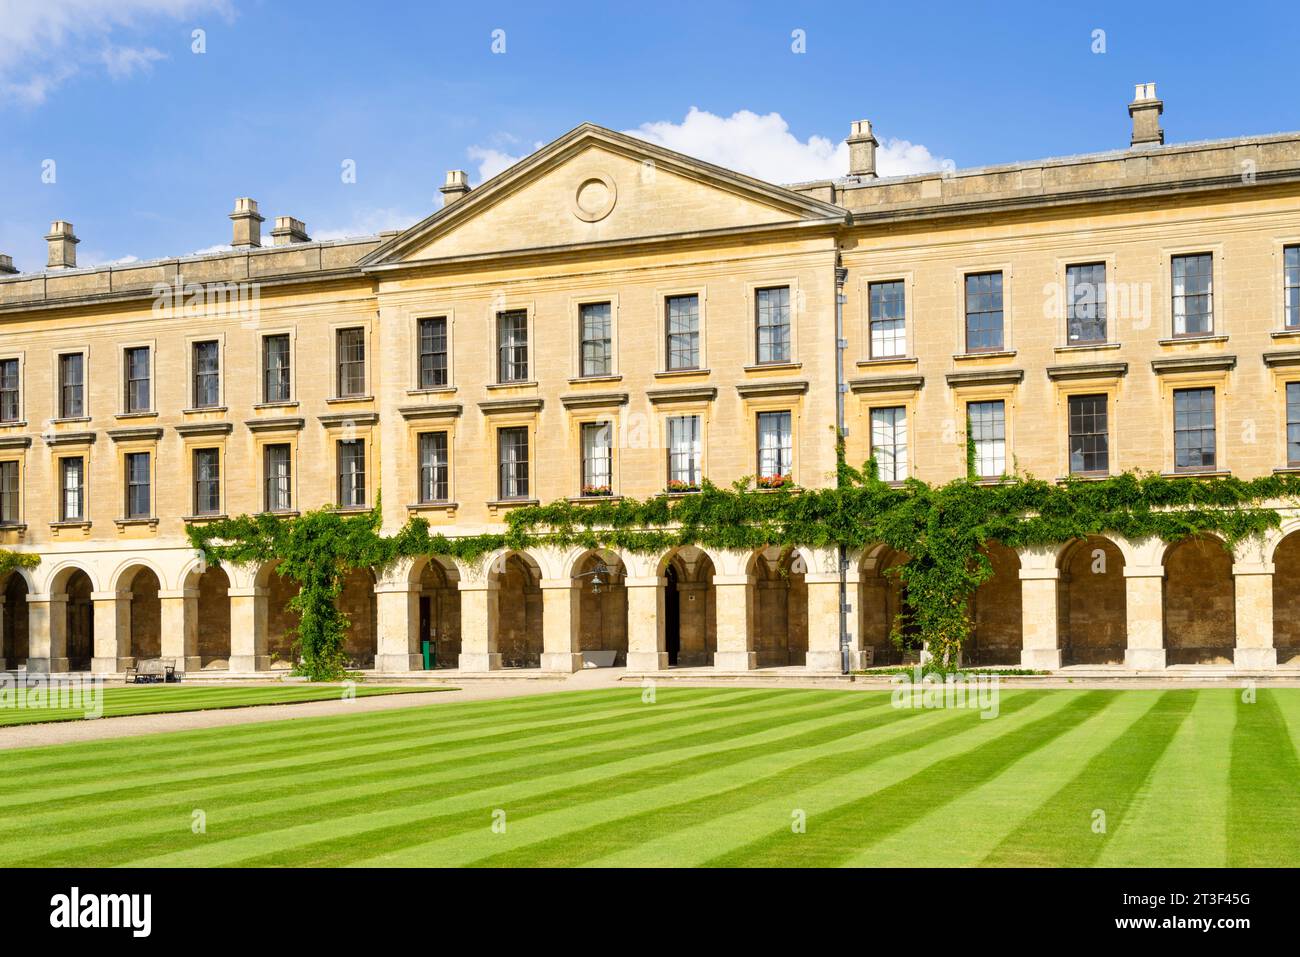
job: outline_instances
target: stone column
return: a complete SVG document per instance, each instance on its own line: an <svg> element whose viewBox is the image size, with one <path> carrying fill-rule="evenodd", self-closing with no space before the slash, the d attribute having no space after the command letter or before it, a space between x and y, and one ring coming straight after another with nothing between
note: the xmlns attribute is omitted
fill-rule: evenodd
<svg viewBox="0 0 1300 957"><path fill-rule="evenodd" d="M462 649L458 662L459 670L469 672L484 672L501 669L501 656L497 650L498 626L497 585L496 581L468 580L458 582L460 592Z"/></svg>
<svg viewBox="0 0 1300 957"><path fill-rule="evenodd" d="M227 590L230 603L231 641L230 672L246 672L265 671L269 669L267 634L268 609L267 604L268 588L254 586L238 588L232 586Z"/></svg>
<svg viewBox="0 0 1300 957"><path fill-rule="evenodd" d="M419 641L419 611L420 585L402 581L380 581L376 586L378 634L375 670L382 672L407 672L423 670L423 659Z"/></svg>
<svg viewBox="0 0 1300 957"><path fill-rule="evenodd" d="M572 580L568 578L544 579L540 583L543 601L543 652L541 656L541 670L569 674L582 669L582 659L578 647L576 627L578 618L578 593Z"/></svg>
<svg viewBox="0 0 1300 957"><path fill-rule="evenodd" d="M1275 566L1272 562L1255 561L1234 563L1233 570L1235 589L1236 644L1233 655L1234 667L1243 670L1272 670L1278 666L1273 633L1273 577Z"/></svg>
<svg viewBox="0 0 1300 957"><path fill-rule="evenodd" d="M665 671L669 666L664 627L665 579L658 576L629 577L625 579L628 608L628 639L627 668L632 671Z"/></svg>
<svg viewBox="0 0 1300 957"><path fill-rule="evenodd" d="M818 572L805 573L804 581L807 589L808 619L808 649L806 659L806 668L811 671L834 673L841 673L840 627L841 623L840 608L839 577L838 573Z"/></svg>
<svg viewBox="0 0 1300 957"><path fill-rule="evenodd" d="M161 590L159 594L161 615L161 657L173 659L176 672L181 673L201 671L201 660L198 653L198 606L199 590L195 588L183 588L176 590Z"/></svg>
<svg viewBox="0 0 1300 957"><path fill-rule="evenodd" d="M129 656L130 649L131 605L132 592L122 592L91 592L93 605L94 629L92 672L98 674L110 674L122 672L134 662Z"/></svg>
<svg viewBox="0 0 1300 957"><path fill-rule="evenodd" d="M1163 582L1165 571L1163 565L1126 566L1124 570L1126 589L1127 631L1127 646L1125 654L1125 666L1131 669L1151 670L1164 668L1166 664L1163 629Z"/></svg>
<svg viewBox="0 0 1300 957"><path fill-rule="evenodd" d="M757 656L752 647L749 625L751 616L753 577L747 574L737 574L725 575L715 574L713 578L716 607L716 650L714 658L715 671L746 671L755 669Z"/></svg>
<svg viewBox="0 0 1300 957"><path fill-rule="evenodd" d="M1026 548L1020 552L1020 570L1022 610L1022 643L1021 668L1035 670L1058 670L1062 663L1058 632L1058 582L1060 575L1054 546Z"/></svg>
<svg viewBox="0 0 1300 957"><path fill-rule="evenodd" d="M67 594L29 594L27 598L29 617L29 653L27 669L29 673L59 673L68 671L68 661L66 654Z"/></svg>

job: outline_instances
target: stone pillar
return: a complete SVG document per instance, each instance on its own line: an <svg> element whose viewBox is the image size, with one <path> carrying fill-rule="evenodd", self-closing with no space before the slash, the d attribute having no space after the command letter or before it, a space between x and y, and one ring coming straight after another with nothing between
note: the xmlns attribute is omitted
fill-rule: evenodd
<svg viewBox="0 0 1300 957"><path fill-rule="evenodd" d="M666 647L664 604L665 600L665 579L658 576L629 577L625 579L628 608L628 639L627 668L632 671L660 671L669 668L669 658Z"/></svg>
<svg viewBox="0 0 1300 957"><path fill-rule="evenodd" d="M822 572L807 572L803 578L807 589L808 635L808 649L806 657L806 668L810 671L833 673L840 673L842 669L840 642L840 581L838 573ZM846 593L845 604L849 604Z"/></svg>
<svg viewBox="0 0 1300 957"><path fill-rule="evenodd" d="M382 672L407 672L423 670L422 650L419 645L419 585L403 581L381 581L376 586L378 634L375 670Z"/></svg>
<svg viewBox="0 0 1300 957"><path fill-rule="evenodd" d="M130 655L131 602L132 592L105 592L92 592L94 627L93 654L91 671L97 674L110 674L122 672L133 664Z"/></svg>
<svg viewBox="0 0 1300 957"><path fill-rule="evenodd" d="M28 673L59 673L68 671L68 661L66 654L67 594L29 594L27 598L29 615L29 642Z"/></svg>
<svg viewBox="0 0 1300 957"><path fill-rule="evenodd" d="M501 669L501 656L497 650L498 626L497 585L495 581L463 580L458 585L460 592L462 649L458 662L459 670L469 672L483 672Z"/></svg>
<svg viewBox="0 0 1300 957"><path fill-rule="evenodd" d="M749 626L752 609L753 576L747 574L715 575L713 579L716 607L716 650L714 658L715 671L746 671L755 669L757 656L752 646Z"/></svg>
<svg viewBox="0 0 1300 957"><path fill-rule="evenodd" d="M1049 546L1026 548L1020 552L1020 569L1022 612L1022 643L1021 668L1036 670L1056 670L1061 667L1062 661L1058 635L1058 582L1060 574L1056 559L1056 548Z"/></svg>
<svg viewBox="0 0 1300 957"><path fill-rule="evenodd" d="M238 588L231 586L228 590L230 605L231 641L230 672L252 672L270 670L267 637L268 610L267 605L268 588L254 586Z"/></svg>
<svg viewBox="0 0 1300 957"><path fill-rule="evenodd" d="M163 590L159 592L161 619L161 657L173 659L176 673L197 672L201 671L201 660L198 653L198 606L199 590L195 588L183 588L176 590Z"/></svg>
<svg viewBox="0 0 1300 957"><path fill-rule="evenodd" d="M1163 565L1126 566L1124 572L1126 588L1127 628L1126 668L1143 670L1163 669L1166 664L1163 629L1163 582L1165 571Z"/></svg>
<svg viewBox="0 0 1300 957"><path fill-rule="evenodd" d="M569 674L582 669L582 658L579 652L576 627L578 618L578 593L571 578L543 579L540 583L543 601L543 652L541 656L541 670Z"/></svg>
<svg viewBox="0 0 1300 957"><path fill-rule="evenodd" d="M1243 670L1272 670L1278 666L1273 633L1273 577L1275 566L1270 562L1256 561L1234 563L1233 570L1235 589L1236 643L1233 655L1234 667Z"/></svg>

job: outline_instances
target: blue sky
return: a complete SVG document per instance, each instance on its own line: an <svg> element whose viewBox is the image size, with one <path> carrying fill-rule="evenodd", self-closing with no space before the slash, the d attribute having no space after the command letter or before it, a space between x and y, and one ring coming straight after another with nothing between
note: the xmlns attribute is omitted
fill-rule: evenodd
<svg viewBox="0 0 1300 957"><path fill-rule="evenodd" d="M306 221L317 239L405 226L435 209L444 170L465 167L474 181L584 121L641 133L678 149L784 183L845 172L842 140L855 117L874 121L886 172L914 171L949 161L963 167L1123 147L1128 141L1127 105L1137 81L1158 81L1169 142L1300 129L1292 88L1300 25L1294 17L1224 16L1222 7L1188 1L1170 9L1099 3L1058 10L1041 3L961 4L620 3L559 5L241 0L0 0L0 247L26 272L44 266L44 233L54 218L75 222L82 264L186 254L227 243L234 197L253 195L267 218L288 213ZM504 30L505 53L492 52L493 30ZM191 52L196 28L204 31L206 53ZM355 161L356 182L343 183L344 161ZM793 52L795 30L804 30L806 53ZM1104 30L1105 53L1093 53L1095 30ZM54 183L41 181L46 160L54 160Z"/></svg>

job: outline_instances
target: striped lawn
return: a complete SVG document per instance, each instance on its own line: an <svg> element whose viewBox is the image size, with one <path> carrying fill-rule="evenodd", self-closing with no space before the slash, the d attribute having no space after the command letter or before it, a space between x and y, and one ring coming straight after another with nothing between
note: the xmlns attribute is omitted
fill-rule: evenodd
<svg viewBox="0 0 1300 957"><path fill-rule="evenodd" d="M158 685L104 687L100 688L101 718L246 707L255 705L282 704L338 699L345 691L344 686L329 684L295 684L248 686ZM0 692L0 727L26 724L87 719L87 707L57 707L58 687L57 682L46 698L43 690L14 687L7 696ZM453 690L446 687L391 687L356 685L348 691L360 697L416 691Z"/></svg>
<svg viewBox="0 0 1300 957"><path fill-rule="evenodd" d="M1300 690L1260 690L1252 700L1235 689L1146 691L1003 690L998 717L984 721L975 710L896 710L887 693L810 690L667 688L648 703L631 687L258 724L8 752L0 792L0 866L887 866L1292 865L1300 855Z"/></svg>

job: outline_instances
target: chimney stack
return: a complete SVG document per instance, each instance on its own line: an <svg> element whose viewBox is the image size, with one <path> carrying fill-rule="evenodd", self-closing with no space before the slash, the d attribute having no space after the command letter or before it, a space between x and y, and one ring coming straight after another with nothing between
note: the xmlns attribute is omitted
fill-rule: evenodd
<svg viewBox="0 0 1300 957"><path fill-rule="evenodd" d="M12 257L6 254L0 254L0 275L15 275L20 271L14 267Z"/></svg>
<svg viewBox="0 0 1300 957"><path fill-rule="evenodd" d="M1164 132L1161 127L1160 118L1163 111L1163 102L1157 98L1155 82L1136 84L1135 98L1128 108L1133 124L1131 147L1150 147L1164 144Z"/></svg>
<svg viewBox="0 0 1300 957"><path fill-rule="evenodd" d="M876 178L876 150L878 143L872 132L870 120L852 121L850 134L847 140L850 150L849 172L851 176L866 178Z"/></svg>
<svg viewBox="0 0 1300 957"><path fill-rule="evenodd" d="M234 211L228 215L233 222L233 235L232 246L236 249L244 249L261 248L261 224L265 219L259 214L257 202L249 197L236 198Z"/></svg>
<svg viewBox="0 0 1300 957"><path fill-rule="evenodd" d="M446 173L446 179L444 184L440 189L443 195L443 208L449 206L466 195L471 191L466 170L451 170Z"/></svg>
<svg viewBox="0 0 1300 957"><path fill-rule="evenodd" d="M279 246L309 242L310 238L304 222L289 216L278 216L275 221L275 227L271 233L274 245Z"/></svg>
<svg viewBox="0 0 1300 957"><path fill-rule="evenodd" d="M47 269L67 269L76 268L76 245L80 242L74 233L73 224L65 221L56 221L52 223L50 232L45 238L48 244L48 254Z"/></svg>

